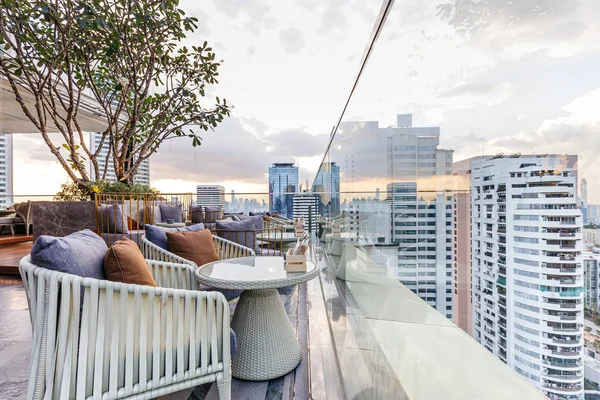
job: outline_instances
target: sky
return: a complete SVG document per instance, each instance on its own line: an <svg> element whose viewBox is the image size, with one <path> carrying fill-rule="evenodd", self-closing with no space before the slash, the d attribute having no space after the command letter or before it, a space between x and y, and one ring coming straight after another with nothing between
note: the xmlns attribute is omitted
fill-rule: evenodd
<svg viewBox="0 0 600 400"><path fill-rule="evenodd" d="M579 155L580 176L587 178L590 201L600 203L600 170L597 155L600 150L600 39L600 2L589 0L483 0L471 10L457 9L444 5L446 0L396 1L348 108L343 120L378 120L381 126L393 125L396 113L413 113L414 126L440 126L442 148L454 149L454 161L482 154L511 153L566 153ZM203 133L203 145L194 149L187 139L170 140L151 158L151 184L164 192L194 192L196 184L219 183L236 192L267 192L267 169L272 162L295 162L300 168L300 181L312 181L357 72L362 55L382 2L369 0L262 0L184 0L180 4L187 14L199 17L199 29L185 41L187 45L208 40L223 63L218 86L209 89L209 97L219 95L235 106L230 117L213 132ZM68 178L37 135L17 135L14 140L16 194L53 194ZM448 9L449 19L438 15Z"/></svg>

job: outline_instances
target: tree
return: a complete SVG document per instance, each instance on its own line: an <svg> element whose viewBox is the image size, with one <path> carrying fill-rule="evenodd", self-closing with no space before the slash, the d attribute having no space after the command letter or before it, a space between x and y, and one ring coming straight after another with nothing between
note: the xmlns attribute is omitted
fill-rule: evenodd
<svg viewBox="0 0 600 400"><path fill-rule="evenodd" d="M112 157L114 170L119 180L128 181L134 176L141 162L149 158L165 140L180 137L190 137L194 147L201 144L200 132L215 128L231 111L225 99L216 98L208 109L199 104L210 85L217 84L218 70L221 64L208 44L185 46L181 41L197 28L197 20L177 8L178 0L56 0L52 1L0 0L0 70L6 77L20 107L39 132L49 148L74 182L81 184L92 181L87 163L96 178L105 179L109 162L101 172L98 161L102 145L108 142L109 152L104 157ZM106 124L97 150L92 151L81 128L79 111L83 106L82 93L89 93L99 104L98 110ZM51 129L58 130L65 143L62 147L53 142L49 134ZM36 100L28 105L21 95L28 90Z"/></svg>

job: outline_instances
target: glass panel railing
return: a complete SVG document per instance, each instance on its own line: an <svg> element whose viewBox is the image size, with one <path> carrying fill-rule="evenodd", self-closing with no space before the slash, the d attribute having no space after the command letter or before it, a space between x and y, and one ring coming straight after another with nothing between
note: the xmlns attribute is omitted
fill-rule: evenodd
<svg viewBox="0 0 600 400"><path fill-rule="evenodd" d="M583 399L583 287L584 221L595 215L590 178L596 175L597 152L589 152L574 133L598 124L598 119L587 114L597 95L597 80L588 78L593 66L583 60L597 49L580 43L589 34L598 34L598 27L587 24L587 15L599 15L600 9L591 3L574 5L561 2L419 2L396 1L366 51L371 56L363 65L312 185L324 221L319 244L329 266L321 276L339 360L369 360L360 365L341 362L340 368L349 399L372 387L372 381L395 389L399 383L408 398L534 398ZM560 363L575 358L580 362L567 383L544 365L558 356ZM576 34L552 36L570 18L582 27ZM578 345L573 348L550 346L555 340ZM383 374L367 373L376 368Z"/></svg>

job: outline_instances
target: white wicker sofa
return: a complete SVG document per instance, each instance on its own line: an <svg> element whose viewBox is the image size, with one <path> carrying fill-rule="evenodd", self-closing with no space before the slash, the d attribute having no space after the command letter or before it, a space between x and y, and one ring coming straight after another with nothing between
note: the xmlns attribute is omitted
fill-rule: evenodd
<svg viewBox="0 0 600 400"><path fill-rule="evenodd" d="M200 291L192 269L189 265L147 261L158 287L141 286L80 277L50 270L34 265L28 256L21 260L19 269L26 289L33 331L32 354L27 399L149 399L210 382L216 382L220 400L230 399L231 383L230 326L229 306L223 295L217 292Z"/></svg>
<svg viewBox="0 0 600 400"><path fill-rule="evenodd" d="M186 264L192 266L195 270L198 266L192 261L181 257L169 251L162 248L151 242L143 235L139 244L144 257L149 260L165 261L166 262ZM217 254L220 260L241 257L255 256L254 250L231 241L227 240L213 234L213 243L217 251Z"/></svg>

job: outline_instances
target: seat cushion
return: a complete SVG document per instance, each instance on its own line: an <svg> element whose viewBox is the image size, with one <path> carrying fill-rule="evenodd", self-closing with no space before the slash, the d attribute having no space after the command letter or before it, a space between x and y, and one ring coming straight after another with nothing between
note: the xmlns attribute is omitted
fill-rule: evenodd
<svg viewBox="0 0 600 400"><path fill-rule="evenodd" d="M14 217L0 217L0 225L4 225L17 223L16 220L18 218Z"/></svg>
<svg viewBox="0 0 600 400"><path fill-rule="evenodd" d="M110 281L149 286L157 287L156 283L148 267L147 263L136 242L126 238L122 238L113 244L106 253L104 261L104 269L106 277Z"/></svg>
<svg viewBox="0 0 600 400"><path fill-rule="evenodd" d="M230 327L230 353L232 360L233 358L237 352L237 337L235 332Z"/></svg>
<svg viewBox="0 0 600 400"><path fill-rule="evenodd" d="M129 230L128 233L101 233L100 235L109 246L119 240L123 238L128 238L139 244L141 237L145 234L145 230Z"/></svg>
<svg viewBox="0 0 600 400"><path fill-rule="evenodd" d="M99 207L98 223L101 232L108 233L128 233L128 228L123 210L120 204L101 204Z"/></svg>
<svg viewBox="0 0 600 400"><path fill-rule="evenodd" d="M161 218L163 222L168 222L171 218L176 223L182 223L182 206L180 205L173 206L169 205L160 205L159 208L160 208Z"/></svg>
<svg viewBox="0 0 600 400"><path fill-rule="evenodd" d="M256 241L256 234L254 220L250 219L248 219L241 221L216 221L216 231L217 235L225 239L232 241L248 248L255 249Z"/></svg>
<svg viewBox="0 0 600 400"><path fill-rule="evenodd" d="M186 227L174 228L160 227L160 226L145 224L145 230L146 238L151 242L156 245L165 250L169 250L169 248L166 233L169 232L189 232L204 229L204 225L200 223L200 224L191 225Z"/></svg>
<svg viewBox="0 0 600 400"><path fill-rule="evenodd" d="M31 262L36 265L52 270L80 276L98 279L105 279L104 266L104 261L108 248L103 239L90 230L85 230L73 233L65 237L54 237L45 235L41 235L35 242L31 251Z"/></svg>
<svg viewBox="0 0 600 400"><path fill-rule="evenodd" d="M211 231L206 229L187 232L166 232L168 243L169 251L177 255L193 262L199 267L207 263L219 260L213 241Z"/></svg>

